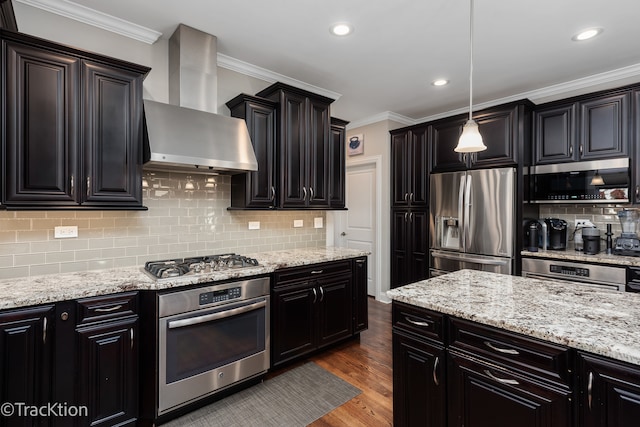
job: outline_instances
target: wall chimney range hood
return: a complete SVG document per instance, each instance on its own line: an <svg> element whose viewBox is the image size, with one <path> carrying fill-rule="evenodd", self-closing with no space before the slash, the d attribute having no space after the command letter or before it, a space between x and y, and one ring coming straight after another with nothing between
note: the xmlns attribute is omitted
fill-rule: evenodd
<svg viewBox="0 0 640 427"><path fill-rule="evenodd" d="M144 169L174 172L205 173L220 173L231 174L257 170L257 162L246 124L244 120L216 114L217 92L216 60L217 54L216 37L180 24L169 40L169 104L161 103L145 99L144 106L146 131L145 140L145 161Z"/></svg>

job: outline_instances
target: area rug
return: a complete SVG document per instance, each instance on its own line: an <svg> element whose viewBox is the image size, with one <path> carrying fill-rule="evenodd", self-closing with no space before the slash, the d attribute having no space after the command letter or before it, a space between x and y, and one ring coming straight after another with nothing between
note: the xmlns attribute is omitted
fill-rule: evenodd
<svg viewBox="0 0 640 427"><path fill-rule="evenodd" d="M360 390L312 362L309 362L263 382L167 423L162 427L179 427L256 426L304 427L361 393Z"/></svg>

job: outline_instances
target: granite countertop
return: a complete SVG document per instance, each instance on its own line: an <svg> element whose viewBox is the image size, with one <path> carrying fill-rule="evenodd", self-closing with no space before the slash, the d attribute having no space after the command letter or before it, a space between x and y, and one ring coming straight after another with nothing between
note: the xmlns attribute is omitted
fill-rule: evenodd
<svg viewBox="0 0 640 427"><path fill-rule="evenodd" d="M526 250L521 250L521 255L525 257L550 258L562 260L575 261L594 263L630 266L640 266L640 257L625 256L608 254L604 251L593 255L586 254L581 251L577 251L571 246L566 250L550 250L534 252Z"/></svg>
<svg viewBox="0 0 640 427"><path fill-rule="evenodd" d="M142 266L109 269L72 273L46 275L0 280L0 310L11 308L45 304L60 301L138 290L160 290L208 282L266 274L283 268L306 265L352 258L368 255L368 252L352 249L332 247L324 247L245 254L257 259L260 266L183 277L156 280L144 272Z"/></svg>
<svg viewBox="0 0 640 427"><path fill-rule="evenodd" d="M426 308L431 310L585 351L640 365L640 294L592 289L576 284L562 284L541 280L470 270L461 270L456 272L392 289L386 293L393 300Z"/></svg>

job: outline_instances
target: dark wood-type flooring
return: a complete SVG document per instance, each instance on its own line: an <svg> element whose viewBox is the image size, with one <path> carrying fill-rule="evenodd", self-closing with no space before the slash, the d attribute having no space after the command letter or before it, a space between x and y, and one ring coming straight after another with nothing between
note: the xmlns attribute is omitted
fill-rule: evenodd
<svg viewBox="0 0 640 427"><path fill-rule="evenodd" d="M314 427L341 426L389 426L393 425L392 406L392 349L391 304L385 304L369 298L368 330L361 333L359 339L353 339L308 358L330 372L362 390L361 394L311 424Z"/></svg>

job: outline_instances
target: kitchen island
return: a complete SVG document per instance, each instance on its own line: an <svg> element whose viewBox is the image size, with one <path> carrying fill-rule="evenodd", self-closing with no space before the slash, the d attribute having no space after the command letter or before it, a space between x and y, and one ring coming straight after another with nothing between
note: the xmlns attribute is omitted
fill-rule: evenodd
<svg viewBox="0 0 640 427"><path fill-rule="evenodd" d="M394 347L394 425L449 425L613 426L637 425L640 412L640 295L628 293L597 290L576 284L562 284L533 279L469 270L463 270L387 291L393 302ZM426 410L416 410L420 402L428 402Z"/></svg>

